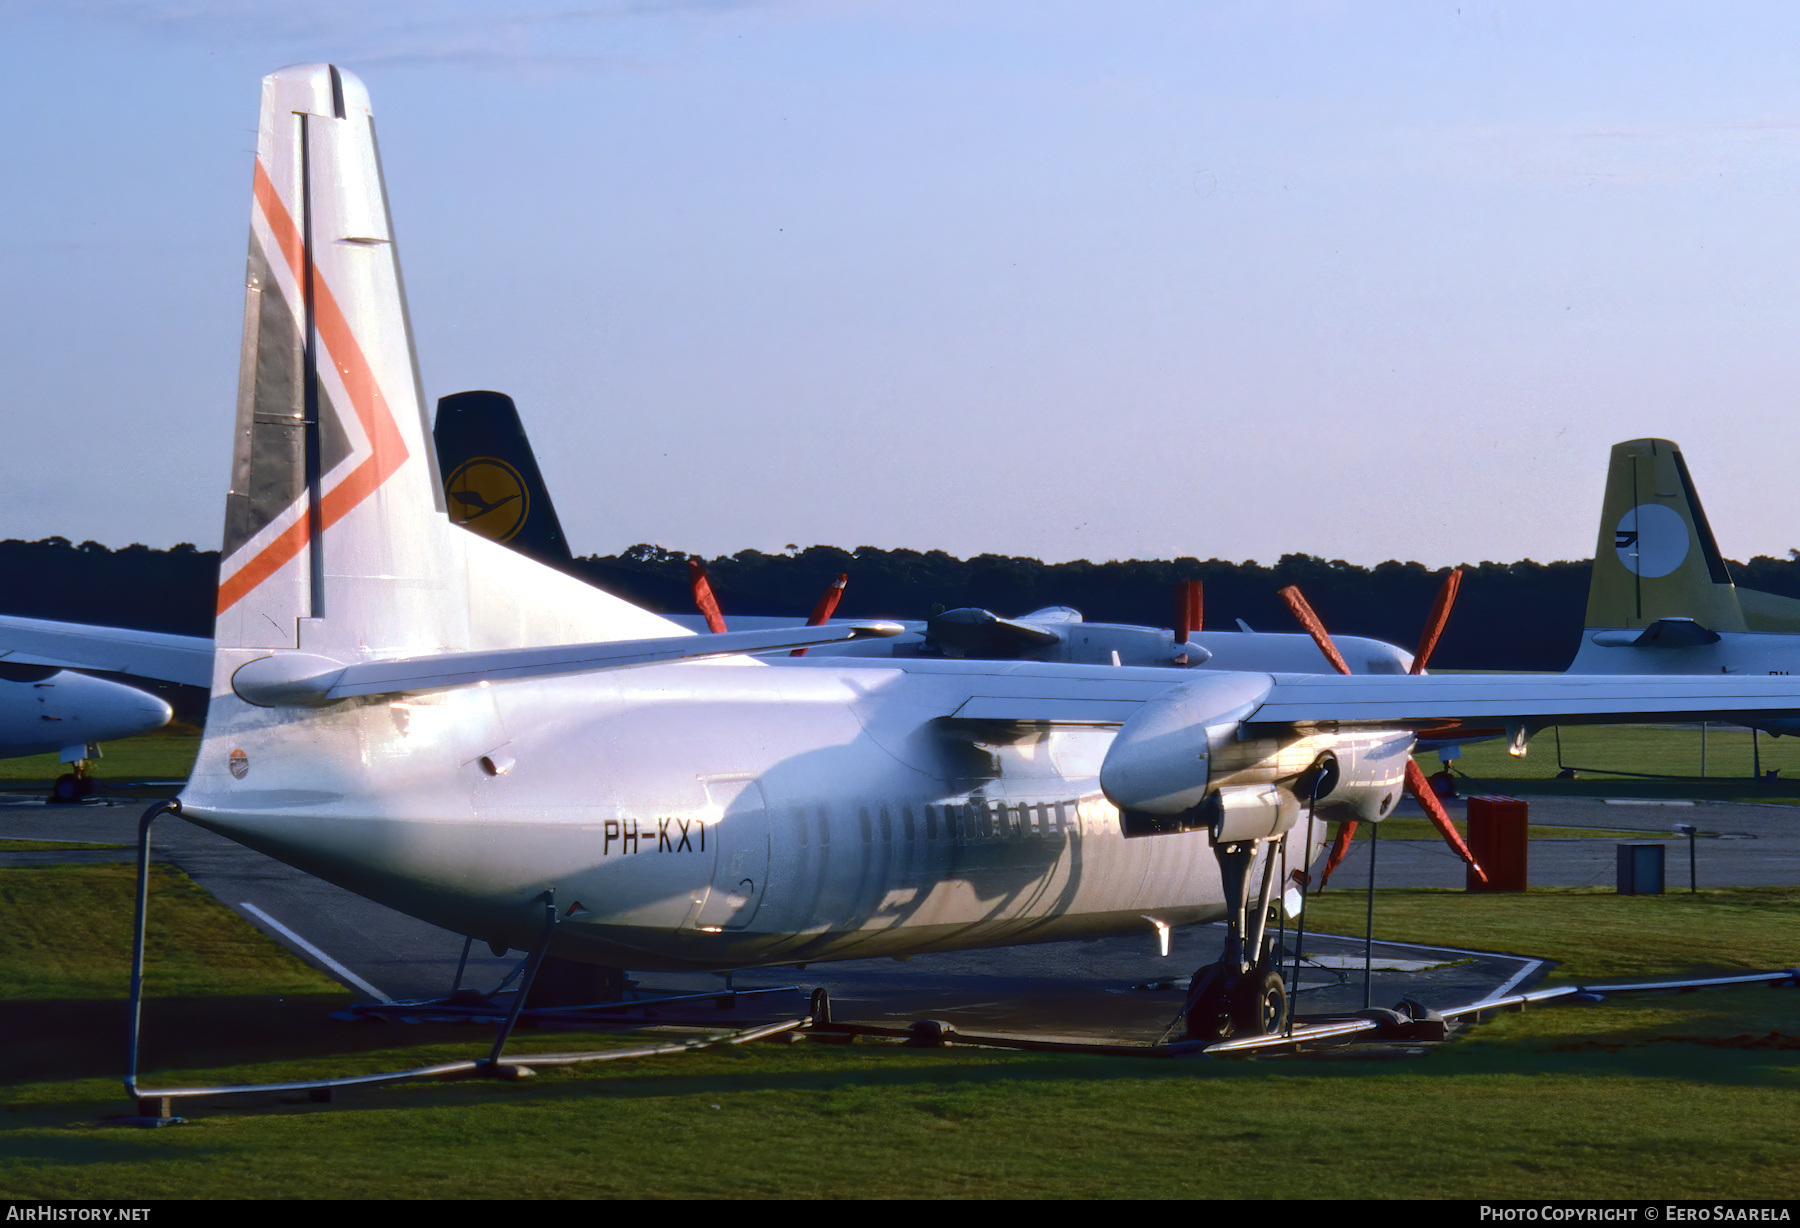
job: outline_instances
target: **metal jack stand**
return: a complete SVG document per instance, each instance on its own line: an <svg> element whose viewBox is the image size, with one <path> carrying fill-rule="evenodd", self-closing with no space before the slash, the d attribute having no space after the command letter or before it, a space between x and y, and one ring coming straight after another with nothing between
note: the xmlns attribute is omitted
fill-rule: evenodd
<svg viewBox="0 0 1800 1228"><path fill-rule="evenodd" d="M143 974L145 956L149 861L149 836L151 824L160 815L167 813L180 815L180 803L175 800L164 800L152 804L141 817L139 823L133 949L130 988L128 1051L125 1090L136 1106L136 1115L125 1119L127 1124L161 1126L181 1123L183 1119L172 1115L170 1095L141 1095L137 1080L140 1045Z"/></svg>
<svg viewBox="0 0 1800 1228"><path fill-rule="evenodd" d="M492 1049L483 1067L483 1073L505 1078L530 1077L533 1072L526 1066L501 1064L500 1058L505 1045L515 1027L534 980L552 942L558 920L554 899L554 887L543 892L545 915L539 941L529 958L509 1012L496 1038Z"/></svg>
<svg viewBox="0 0 1800 1228"><path fill-rule="evenodd" d="M162 814L181 814L179 801L157 801L146 810L139 823L138 870L130 992L127 1070L123 1084L138 1113L114 1119L122 1124L145 1126L171 1125L183 1121L170 1112L176 1099L251 1093L305 1091L313 1101L329 1101L335 1089L475 1075L514 1079L529 1077L533 1072L529 1065L501 1062L502 1052L518 1020L533 980L549 950L557 922L553 888L542 893L545 909L541 936L527 963L517 995L488 1056L399 1071L325 1079L203 1087L143 1088L138 1080L147 919L150 826ZM531 1056L532 1066L564 1066L685 1052L720 1044L739 1044L767 1038L806 1025L807 1017L797 1017L713 1036L624 1048Z"/></svg>

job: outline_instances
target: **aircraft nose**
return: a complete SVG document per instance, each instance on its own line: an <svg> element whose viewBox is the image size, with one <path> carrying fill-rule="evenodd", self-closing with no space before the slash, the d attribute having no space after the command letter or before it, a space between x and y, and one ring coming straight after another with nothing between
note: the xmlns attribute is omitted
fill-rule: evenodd
<svg viewBox="0 0 1800 1228"><path fill-rule="evenodd" d="M158 696L145 692L139 691L135 707L138 714L145 723L147 730L159 728L168 723L173 718L173 710L170 704Z"/></svg>
<svg viewBox="0 0 1800 1228"><path fill-rule="evenodd" d="M68 693L63 697L82 722L87 741L105 741L142 734L161 727L172 718L173 712L169 704L157 696L130 686L99 679L66 674L58 677L69 681L61 685Z"/></svg>

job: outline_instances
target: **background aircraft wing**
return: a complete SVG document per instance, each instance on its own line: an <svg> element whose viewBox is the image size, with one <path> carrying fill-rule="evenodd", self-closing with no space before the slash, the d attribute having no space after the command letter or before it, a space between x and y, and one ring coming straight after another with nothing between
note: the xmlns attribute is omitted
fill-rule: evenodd
<svg viewBox="0 0 1800 1228"><path fill-rule="evenodd" d="M1788 676L1748 675L1655 676L1565 675L1435 675L1414 677L1373 675L1273 675L1274 685L1247 720L1254 723L1350 723L1414 729L1445 721L1479 719L1549 724L1597 723L1639 720L1730 719L1741 715L1800 712L1800 681Z"/></svg>
<svg viewBox="0 0 1800 1228"><path fill-rule="evenodd" d="M96 670L205 687L212 682L214 645L212 639L117 628L0 616L0 659L21 663Z"/></svg>

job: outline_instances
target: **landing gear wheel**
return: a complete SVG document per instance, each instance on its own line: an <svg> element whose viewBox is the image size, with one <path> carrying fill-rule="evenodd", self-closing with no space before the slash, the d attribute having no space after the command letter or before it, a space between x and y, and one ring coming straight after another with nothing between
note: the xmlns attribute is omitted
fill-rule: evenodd
<svg viewBox="0 0 1800 1228"><path fill-rule="evenodd" d="M1254 970L1239 981L1231 1012L1235 1034L1247 1036L1276 1034L1285 1027L1288 1007L1285 985L1279 973L1271 968L1258 971Z"/></svg>
<svg viewBox="0 0 1800 1228"><path fill-rule="evenodd" d="M1198 969L1193 976L1185 1009L1186 1039L1210 1042L1230 1038L1235 1032L1234 1014L1231 1007L1239 977L1224 964L1214 963Z"/></svg>
<svg viewBox="0 0 1800 1228"><path fill-rule="evenodd" d="M81 779L71 772L57 778L52 787L50 798L51 802L67 804L76 802L83 794Z"/></svg>

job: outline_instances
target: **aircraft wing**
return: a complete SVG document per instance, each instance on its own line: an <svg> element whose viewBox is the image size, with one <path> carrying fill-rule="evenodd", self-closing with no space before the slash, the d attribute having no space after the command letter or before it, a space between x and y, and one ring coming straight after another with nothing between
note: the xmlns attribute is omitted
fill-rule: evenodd
<svg viewBox="0 0 1800 1228"><path fill-rule="evenodd" d="M19 663L95 670L208 687L212 681L214 645L212 639L0 615L0 659Z"/></svg>
<svg viewBox="0 0 1800 1228"><path fill-rule="evenodd" d="M896 635L903 630L898 624L878 622L819 626L443 654L348 664L302 653L273 655L248 662L233 676L233 687L245 701L262 706L318 706L350 698L416 692L504 680L619 669L676 661L761 652Z"/></svg>
<svg viewBox="0 0 1800 1228"><path fill-rule="evenodd" d="M1350 675L1273 675L1273 686L1246 720L1253 723L1349 723L1415 730L1439 722L1474 719L1569 724L1640 720L1729 719L1739 715L1800 712L1800 680L1785 676L1747 675L1653 676L1566 675L1441 675L1417 676Z"/></svg>

